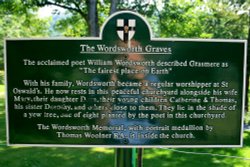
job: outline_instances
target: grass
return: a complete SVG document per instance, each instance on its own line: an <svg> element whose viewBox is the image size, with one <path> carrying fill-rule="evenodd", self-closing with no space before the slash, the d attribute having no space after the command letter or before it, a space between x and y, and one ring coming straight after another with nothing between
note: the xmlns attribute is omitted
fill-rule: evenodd
<svg viewBox="0 0 250 167"><path fill-rule="evenodd" d="M101 163L103 167L104 166L112 166L114 161L113 158L113 150L100 152L95 149L68 148L45 148L23 147L7 147L0 150L1 161L0 162L0 166L7 167L59 167L57 166L64 167L83 167L87 166L92 167L98 167Z"/></svg>
<svg viewBox="0 0 250 167"><path fill-rule="evenodd" d="M114 149L108 148L72 148L40 147L10 147L6 146L5 116L4 107L4 98L1 94L4 90L4 86L0 85L0 89L0 153L0 167L100 167L98 166L106 167L110 167L114 166ZM181 153L174 150L168 149L152 148L154 149L144 149L144 167L180 167L178 166L187 167L250 167L250 160L245 160L241 158L237 158L217 156L213 156L205 154L197 155L193 154ZM178 151L192 152L196 152L216 154L231 156L250 157L250 131L246 131L244 134L244 148L209 148L177 149Z"/></svg>
<svg viewBox="0 0 250 167"><path fill-rule="evenodd" d="M179 166L188 167L249 167L250 165L250 146L249 148L250 142L250 132L245 132L245 143L243 148L208 148L204 149L200 148L186 149L176 149L180 151L181 151L197 153L210 153L214 155L216 154L219 155L236 156L245 157L249 157L249 159L245 160L241 158L226 157L220 156L214 156L206 154L201 154L201 155L176 152L177 151L170 150L154 149L146 150L144 156L144 161L146 165L144 166L154 166L154 164L157 164L157 166L164 167L175 167Z"/></svg>

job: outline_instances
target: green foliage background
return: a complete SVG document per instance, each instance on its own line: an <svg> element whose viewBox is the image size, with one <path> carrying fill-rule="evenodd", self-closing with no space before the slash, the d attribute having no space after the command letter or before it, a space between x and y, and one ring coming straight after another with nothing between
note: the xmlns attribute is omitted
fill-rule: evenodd
<svg viewBox="0 0 250 167"><path fill-rule="evenodd" d="M118 11L123 9L136 11L146 17L152 28L155 37L197 38L212 38L235 39L247 39L249 31L249 18L250 0L155 0L148 1L146 0L120 0L118 7ZM64 17L53 23L52 17L46 18L38 18L38 12L39 6L34 5L36 1L44 1L42 0L0 0L0 70L4 70L3 55L4 38L42 37L60 36L71 37L82 37L88 35L88 27L86 22L79 13L67 9ZM94 148L85 149L79 148L40 148L6 147L4 100L3 71L0 74L1 82L0 95L0 166L6 167L10 166L21 167L70 166L88 166L93 167L102 165L109 167L114 165L114 149ZM146 149L144 156L144 166L185 166L223 167L227 166L232 167L249 167L250 163L249 159L216 156L212 156L205 154L201 155L185 154L171 150L157 149ZM231 149L181 149L182 151L205 152L223 155L234 156L249 157L250 153L250 133L246 130L244 138L244 147ZM98 11L99 25L100 27L109 15L110 0L98 0ZM69 4L78 0L61 0L57 1ZM81 6L85 11L87 7Z"/></svg>
<svg viewBox="0 0 250 167"><path fill-rule="evenodd" d="M49 36L49 28L50 24L49 23L50 19L42 19L38 18L36 11L37 11L37 8L28 8L23 4L22 4L20 0L8 0L6 1L0 0L0 70L3 70L4 66L3 63L3 59L4 49L3 51L4 43L4 39L9 38L14 38L35 37L45 37Z"/></svg>

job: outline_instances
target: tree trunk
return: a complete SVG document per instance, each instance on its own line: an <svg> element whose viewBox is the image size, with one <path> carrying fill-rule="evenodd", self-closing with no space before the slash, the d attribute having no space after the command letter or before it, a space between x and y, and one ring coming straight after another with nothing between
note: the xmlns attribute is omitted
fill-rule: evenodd
<svg viewBox="0 0 250 167"><path fill-rule="evenodd" d="M110 9L109 15L110 13L110 15L116 12L117 10L117 5L119 4L119 0L111 0L110 4L111 2Z"/></svg>
<svg viewBox="0 0 250 167"><path fill-rule="evenodd" d="M88 31L90 36L95 37L99 36L99 30L98 19L97 4L97 0L87 0L88 14L87 18L89 30Z"/></svg>

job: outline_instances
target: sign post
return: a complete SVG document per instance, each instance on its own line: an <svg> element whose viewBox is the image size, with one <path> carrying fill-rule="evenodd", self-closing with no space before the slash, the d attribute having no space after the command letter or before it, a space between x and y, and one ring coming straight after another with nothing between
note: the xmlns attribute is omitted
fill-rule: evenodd
<svg viewBox="0 0 250 167"><path fill-rule="evenodd" d="M5 55L7 95L6 113L7 125L7 140L9 145L73 147L112 147L117 148L172 147L242 147L245 76L246 70L246 40L200 39L153 38L150 26L144 18L136 13L128 11L114 13L105 23L98 38L91 38L35 39L6 39L5 44ZM117 149L118 154L116 158L117 166L123 164L117 161L123 157L134 157L132 149ZM134 161L124 165L133 165Z"/></svg>
<svg viewBox="0 0 250 167"><path fill-rule="evenodd" d="M135 148L116 148L115 157L115 167L136 167L136 160L135 151L134 153Z"/></svg>
<svg viewBox="0 0 250 167"><path fill-rule="evenodd" d="M116 148L115 157L115 167L142 167L143 161L143 155L142 157L143 149L141 148Z"/></svg>

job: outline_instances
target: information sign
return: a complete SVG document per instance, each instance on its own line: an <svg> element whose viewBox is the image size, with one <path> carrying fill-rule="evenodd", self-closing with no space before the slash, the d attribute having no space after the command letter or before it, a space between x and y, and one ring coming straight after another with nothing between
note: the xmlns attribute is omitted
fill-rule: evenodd
<svg viewBox="0 0 250 167"><path fill-rule="evenodd" d="M5 44L6 81L7 89L7 138L9 145L52 146L88 147L95 146L122 147L155 147L159 146L176 147L237 147L242 146L244 95L246 63L246 40L240 40L153 38L149 24L143 17L135 13L127 11L122 11L111 16L105 23L98 38L33 39L6 39Z"/></svg>

